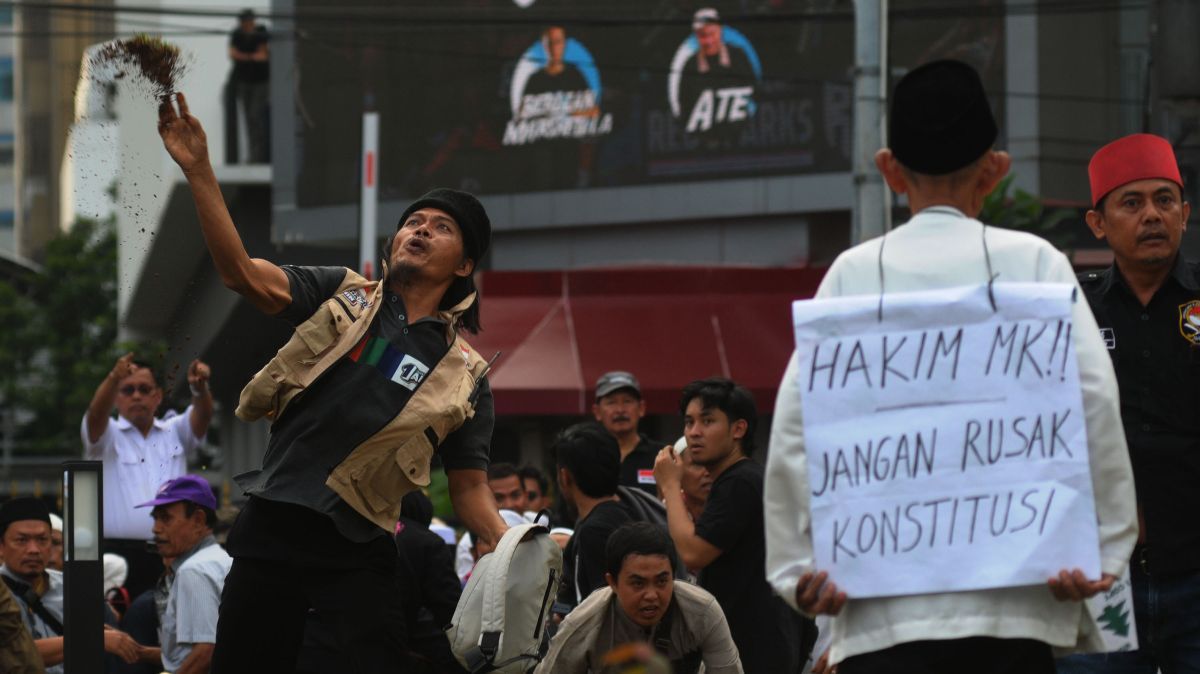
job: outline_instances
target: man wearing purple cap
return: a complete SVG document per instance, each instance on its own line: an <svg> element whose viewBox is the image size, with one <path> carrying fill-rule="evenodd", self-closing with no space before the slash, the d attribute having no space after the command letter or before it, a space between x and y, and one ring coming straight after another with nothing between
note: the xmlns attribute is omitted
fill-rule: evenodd
<svg viewBox="0 0 1200 674"><path fill-rule="evenodd" d="M1130 568L1139 649L1135 651L1071 657L1058 661L1059 674L1135 672L1200 672L1200 527L1195 516L1200 509L1200 376L1200 264L1185 260L1179 249L1190 211L1173 148L1166 139L1150 134L1133 134L1107 144L1096 152L1088 166L1093 208L1086 215L1088 227L1113 250L1114 262L1108 269L1081 274L1080 281L1113 362L1120 387L1121 415L1136 481L1140 529Z"/></svg>
<svg viewBox="0 0 1200 674"><path fill-rule="evenodd" d="M147 662L160 662L163 668L176 674L204 674L209 672L216 636L219 605L225 578L232 564L232 558L216 543L212 529L216 522L216 501L209 483L203 477L185 475L166 482L159 488L155 498L136 507L152 507L154 541L160 554L173 560L167 571L170 587L159 630L160 649L148 649Z"/></svg>
<svg viewBox="0 0 1200 674"><path fill-rule="evenodd" d="M293 670L310 609L333 618L346 672L393 672L406 656L403 601L396 578L397 555L393 535L403 495L430 484L433 454L441 459L455 513L487 553L507 530L486 479L494 416L492 393L485 377L490 365L466 340L466 334L480 330L480 304L473 274L490 245L491 225L485 209L473 195L452 189L435 189L408 205L388 242L380 280L366 279L348 268L283 266L248 255L224 202L208 156L204 132L181 95L160 107L159 130L165 147L188 179L206 244L221 280L262 312L294 326L293 336L243 389L236 412L243 421L271 420L271 434L261 467L234 478L249 498L228 535L227 548L234 559L222 598L213 669L222 672Z"/></svg>

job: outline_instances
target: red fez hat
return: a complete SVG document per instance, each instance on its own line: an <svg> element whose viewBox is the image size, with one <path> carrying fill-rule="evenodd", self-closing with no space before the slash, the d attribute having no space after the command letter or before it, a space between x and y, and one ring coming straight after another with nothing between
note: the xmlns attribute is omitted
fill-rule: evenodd
<svg viewBox="0 0 1200 674"><path fill-rule="evenodd" d="M1097 151L1091 159L1088 168L1093 206L1097 206L1106 195L1121 186L1135 181L1147 179L1163 179L1173 181L1182 188L1183 183L1171 144L1160 136L1149 134L1133 134L1109 143Z"/></svg>

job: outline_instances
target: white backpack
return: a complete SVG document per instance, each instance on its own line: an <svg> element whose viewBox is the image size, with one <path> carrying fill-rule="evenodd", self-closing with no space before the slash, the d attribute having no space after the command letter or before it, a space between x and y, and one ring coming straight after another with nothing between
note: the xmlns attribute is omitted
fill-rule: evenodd
<svg viewBox="0 0 1200 674"><path fill-rule="evenodd" d="M562 577L562 554L558 545L550 538L548 527L530 522L509 528L493 553L483 556L476 565L458 603L451 624L446 630L454 656L470 673L493 672L518 673L531 671L544 656L548 648L547 623Z"/></svg>

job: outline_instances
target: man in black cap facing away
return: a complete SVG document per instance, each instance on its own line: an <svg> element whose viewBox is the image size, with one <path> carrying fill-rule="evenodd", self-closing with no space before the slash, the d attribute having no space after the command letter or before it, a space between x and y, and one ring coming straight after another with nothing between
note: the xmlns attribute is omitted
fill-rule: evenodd
<svg viewBox="0 0 1200 674"><path fill-rule="evenodd" d="M1081 600L1109 587L1122 571L1135 540L1137 528L1131 468L1120 423L1115 377L1094 319L1085 302L1073 304L1071 336L1077 356L1098 525L1102 578L1086 578L1080 570L1064 569L1044 585L878 598L848 598L824 570L814 568L809 491L795 486L808 484L796 356L790 360L777 399L767 464L765 503L768 577L777 592L801 612L833 614L830 662L838 665L840 674L890 672L1053 673L1052 647L1062 651L1103 649L1096 626ZM941 60L912 70L895 88L889 120L889 147L876 154L877 166L894 192L907 194L913 218L897 230L844 252L831 266L816 297L895 293L997 282L1077 283L1068 260L1048 243L1029 234L983 226L977 219L984 198L1009 171L1009 155L992 149L998 132L978 75L967 64ZM996 559L988 563L1007 564L1012 560Z"/></svg>
<svg viewBox="0 0 1200 674"><path fill-rule="evenodd" d="M182 95L160 107L159 131L165 146L188 178L206 243L222 281L261 311L295 325L295 335L243 390L236 414L244 420L271 419L272 432L261 469L236 477L249 499L228 536L227 548L234 560L224 587L212 671L293 671L309 608L315 609L336 627L347 672L391 672L404 660L404 622L395 575L397 555L392 536L403 494L429 484L430 460L436 451L443 461L455 512L489 552L506 529L485 478L495 409L485 376L488 365L461 336L479 330L479 306L472 274L490 244L490 221L474 196L449 189L435 189L408 206L388 243L381 281L372 282L343 267L283 267L248 256L228 212L208 158L204 133Z"/></svg>

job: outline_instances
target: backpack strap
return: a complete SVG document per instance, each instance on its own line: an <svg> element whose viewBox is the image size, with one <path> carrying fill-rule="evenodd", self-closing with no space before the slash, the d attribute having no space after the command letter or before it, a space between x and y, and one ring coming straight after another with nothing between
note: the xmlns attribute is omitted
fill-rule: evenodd
<svg viewBox="0 0 1200 674"><path fill-rule="evenodd" d="M32 586L4 575L0 573L0 576L12 592L16 596L26 603L32 612L45 622L55 634L60 636L64 634L64 626L45 606Z"/></svg>
<svg viewBox="0 0 1200 674"><path fill-rule="evenodd" d="M479 642L475 650L465 658L470 666L470 671L482 671L488 664L492 663L501 646L505 621L505 610L508 575L508 571L519 544L534 533L549 533L549 529L541 524L527 523L509 528L492 554L496 556L487 569L488 576L483 599Z"/></svg>

